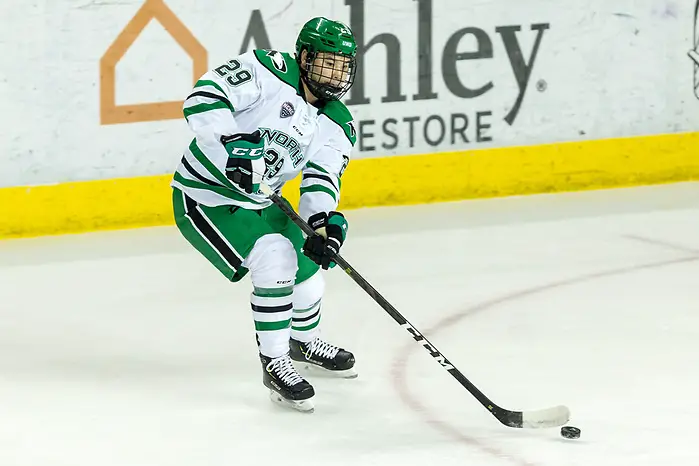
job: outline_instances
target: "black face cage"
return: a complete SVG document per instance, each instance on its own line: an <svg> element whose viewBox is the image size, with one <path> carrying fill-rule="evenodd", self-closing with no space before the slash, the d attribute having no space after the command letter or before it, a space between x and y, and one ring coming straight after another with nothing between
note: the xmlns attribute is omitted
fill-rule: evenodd
<svg viewBox="0 0 699 466"><path fill-rule="evenodd" d="M317 64L313 63L318 53L307 51L305 69L301 69L302 74L306 83L314 95L319 98L327 100L340 99L348 92L354 82L356 71L356 58L339 53L332 53L324 52L329 57ZM325 62L332 57L332 66L325 66Z"/></svg>

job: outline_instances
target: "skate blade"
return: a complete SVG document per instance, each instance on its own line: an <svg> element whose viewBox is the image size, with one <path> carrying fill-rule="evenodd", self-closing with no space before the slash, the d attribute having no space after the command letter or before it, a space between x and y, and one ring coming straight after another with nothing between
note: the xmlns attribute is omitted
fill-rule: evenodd
<svg viewBox="0 0 699 466"><path fill-rule="evenodd" d="M328 378L337 378L352 379L358 377L358 373L354 367L346 370L333 371L310 363L305 363L301 362L296 364L300 370L304 371L313 376L322 376Z"/></svg>
<svg viewBox="0 0 699 466"><path fill-rule="evenodd" d="M292 400L287 400L277 393L273 391L270 391L270 398L274 403L286 408L290 408L304 413L314 413L314 404L312 399L300 400L296 401Z"/></svg>

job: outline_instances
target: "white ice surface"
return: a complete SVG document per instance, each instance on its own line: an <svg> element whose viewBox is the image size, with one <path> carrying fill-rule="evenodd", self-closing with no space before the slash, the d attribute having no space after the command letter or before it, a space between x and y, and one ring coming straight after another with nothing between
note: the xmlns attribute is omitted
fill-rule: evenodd
<svg viewBox="0 0 699 466"><path fill-rule="evenodd" d="M347 211L351 231L342 255L443 352L458 368L497 403L509 409L537 409L565 403L572 411L571 424L583 429L577 441L561 439L557 429L526 431L503 427L339 269L325 274L328 283L322 324L326 338L355 352L359 378L352 380L312 379L317 392L314 415L283 411L269 401L261 379L248 300L250 281L229 284L170 227L0 242L0 466L170 466L277 465L531 465L697 466L699 458L695 427L699 418L699 183L686 183L643 188L472 201L435 205Z"/></svg>

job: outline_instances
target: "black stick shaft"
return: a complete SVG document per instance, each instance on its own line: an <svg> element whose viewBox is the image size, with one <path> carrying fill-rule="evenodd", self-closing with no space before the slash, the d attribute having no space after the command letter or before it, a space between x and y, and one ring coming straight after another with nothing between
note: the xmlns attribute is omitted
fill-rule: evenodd
<svg viewBox="0 0 699 466"><path fill-rule="evenodd" d="M495 404L471 382L426 338L391 304L340 255L336 254L333 260L373 299L402 327L410 333L414 340L429 352L431 356L465 388L502 423L511 427L522 427L522 413L501 408ZM269 197L286 215L308 235L317 234L277 193L271 193Z"/></svg>

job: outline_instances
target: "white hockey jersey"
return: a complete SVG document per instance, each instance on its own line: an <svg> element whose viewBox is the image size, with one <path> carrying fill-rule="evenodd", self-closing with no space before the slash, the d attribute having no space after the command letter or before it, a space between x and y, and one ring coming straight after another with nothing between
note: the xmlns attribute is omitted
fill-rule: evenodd
<svg viewBox="0 0 699 466"><path fill-rule="evenodd" d="M256 50L241 55L209 71L201 77L184 103L183 112L189 126L195 135L178 166L171 184L199 203L207 206L234 205L249 209L260 209L272 204L261 192L247 194L226 177L226 167L229 157L220 140L221 136L260 130L265 144L265 160L266 168L263 182L277 192L287 182L302 172L301 195L298 211L304 219L317 212L336 210L340 197L341 177L350 160L350 153L356 141L356 133L353 117L341 101L331 101L318 108L306 102L300 82L299 68L294 58L287 54L272 50Z"/></svg>

